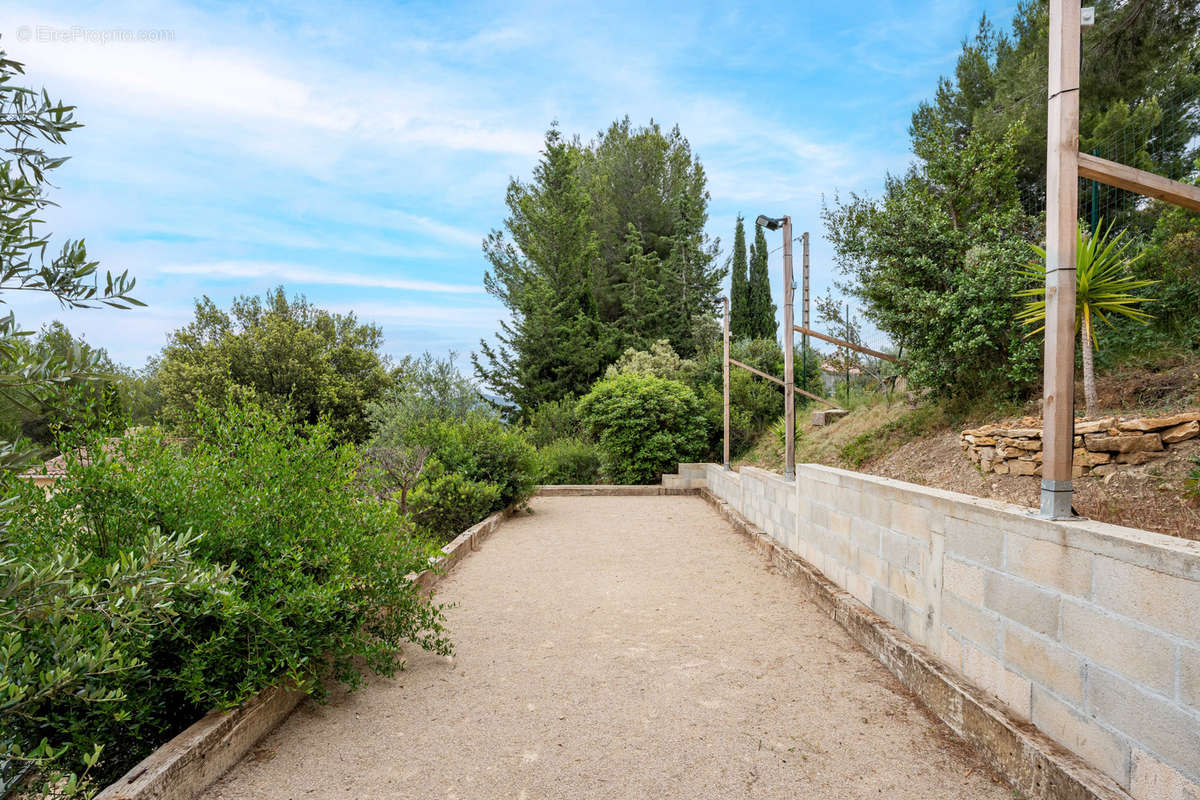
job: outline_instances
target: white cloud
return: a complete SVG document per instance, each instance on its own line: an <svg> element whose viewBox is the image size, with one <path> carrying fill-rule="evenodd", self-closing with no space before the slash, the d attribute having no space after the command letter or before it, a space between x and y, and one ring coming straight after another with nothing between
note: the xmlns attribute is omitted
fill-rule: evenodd
<svg viewBox="0 0 1200 800"><path fill-rule="evenodd" d="M159 273L245 280L266 278L275 281L284 281L304 284L342 286L451 294L482 294L485 290L480 286L446 283L422 280L347 272L330 269L315 269L307 266L285 263L253 261L218 261L206 263L184 264L171 264L158 268Z"/></svg>

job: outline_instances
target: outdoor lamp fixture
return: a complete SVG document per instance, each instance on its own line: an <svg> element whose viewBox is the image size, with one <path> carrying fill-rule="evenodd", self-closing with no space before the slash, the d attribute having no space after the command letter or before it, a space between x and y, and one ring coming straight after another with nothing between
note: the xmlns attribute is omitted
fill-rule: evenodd
<svg viewBox="0 0 1200 800"><path fill-rule="evenodd" d="M792 344L794 328L793 319L793 301L794 287L792 264L792 221L790 216L774 218L759 214L756 219L757 226L773 231L781 229L783 233L784 299L784 309L783 321L785 345L783 349L784 355L785 431L785 449L784 480L791 481L795 479L794 434L794 373L793 364L794 348Z"/></svg>

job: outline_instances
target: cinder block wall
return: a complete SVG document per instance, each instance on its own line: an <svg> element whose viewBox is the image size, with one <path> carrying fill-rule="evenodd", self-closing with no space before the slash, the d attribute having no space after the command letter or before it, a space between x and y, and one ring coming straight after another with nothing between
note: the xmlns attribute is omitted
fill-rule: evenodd
<svg viewBox="0 0 1200 800"><path fill-rule="evenodd" d="M1054 522L1033 517L1022 507L816 465L799 465L794 485L773 473L747 466L735 473L709 463L704 476L709 490L963 675L1002 701L1008 708L1112 777L1137 800L1190 800L1200 796L1200 543L1097 522Z"/></svg>

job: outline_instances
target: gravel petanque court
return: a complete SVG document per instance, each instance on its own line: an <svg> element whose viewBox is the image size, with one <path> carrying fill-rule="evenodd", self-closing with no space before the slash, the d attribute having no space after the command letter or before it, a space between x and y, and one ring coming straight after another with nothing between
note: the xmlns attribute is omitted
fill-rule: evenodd
<svg viewBox="0 0 1200 800"><path fill-rule="evenodd" d="M1012 798L972 754L914 703L895 680L830 619L820 614L702 499L686 496L652 497L544 497L533 500L529 512L507 522L439 585L439 599L456 604L448 613L456 654L451 660L410 649L408 669L392 680L376 679L359 692L336 694L326 706L306 703L204 796L211 798L522 798L884 798L906 800Z"/></svg>

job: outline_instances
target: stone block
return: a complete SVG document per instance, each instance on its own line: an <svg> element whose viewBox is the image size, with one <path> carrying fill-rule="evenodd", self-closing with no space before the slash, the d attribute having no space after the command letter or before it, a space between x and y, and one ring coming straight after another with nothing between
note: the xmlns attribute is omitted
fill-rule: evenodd
<svg viewBox="0 0 1200 800"><path fill-rule="evenodd" d="M1120 453L1116 455L1116 460L1118 464L1135 465L1139 465L1148 463L1165 455L1160 452L1133 452L1131 453Z"/></svg>
<svg viewBox="0 0 1200 800"><path fill-rule="evenodd" d="M887 585L889 565L875 554L862 550L857 550L854 554L854 563L859 573L866 578L881 585Z"/></svg>
<svg viewBox="0 0 1200 800"><path fill-rule="evenodd" d="M1117 435L1091 434L1085 436L1085 447L1090 451L1104 451L1120 453L1149 452L1161 451L1163 447L1161 436L1156 433L1141 434L1135 433Z"/></svg>
<svg viewBox="0 0 1200 800"><path fill-rule="evenodd" d="M1119 731L1147 751L1179 768L1187 776L1200 778L1200 728L1195 717L1181 708L1101 668L1089 668L1087 695L1088 706L1093 716Z"/></svg>
<svg viewBox="0 0 1200 800"><path fill-rule="evenodd" d="M993 463L992 467L992 471L998 474L1009 474L1009 462L1001 460Z"/></svg>
<svg viewBox="0 0 1200 800"><path fill-rule="evenodd" d="M913 572L893 567L889 572L889 588L891 592L901 598L907 603L922 612L927 608L928 604L924 585Z"/></svg>
<svg viewBox="0 0 1200 800"><path fill-rule="evenodd" d="M846 589L854 596L863 603L869 606L872 600L873 590L872 584L865 578L853 572L848 572L846 578Z"/></svg>
<svg viewBox="0 0 1200 800"><path fill-rule="evenodd" d="M824 409L811 412L811 424L816 427L821 427L829 425L846 416L851 412L840 409Z"/></svg>
<svg viewBox="0 0 1200 800"><path fill-rule="evenodd" d="M942 618L943 624L953 630L959 637L976 645L987 652L998 655L1001 626L1000 618L993 613L975 607L947 592L942 599Z"/></svg>
<svg viewBox="0 0 1200 800"><path fill-rule="evenodd" d="M1154 431L1174 427L1194 421L1200 420L1200 412L1184 412L1177 414L1161 417L1138 418L1127 420L1119 420L1117 426L1120 430L1131 431Z"/></svg>
<svg viewBox="0 0 1200 800"><path fill-rule="evenodd" d="M983 595L983 568L951 558L946 558L943 562L943 588L947 590L977 606L982 607L984 602Z"/></svg>
<svg viewBox="0 0 1200 800"><path fill-rule="evenodd" d="M989 572L984 575L984 591L985 607L998 613L1003 617L1012 620L1040 633L1050 636L1057 636L1061 596L995 572Z"/></svg>
<svg viewBox="0 0 1200 800"><path fill-rule="evenodd" d="M881 554L884 560L897 567L916 572L920 567L920 555L924 547L924 543L899 533L889 530L881 530Z"/></svg>
<svg viewBox="0 0 1200 800"><path fill-rule="evenodd" d="M851 520L850 531L850 541L857 548L876 554L880 552L881 544L882 528L872 522L864 520L860 517L856 517Z"/></svg>
<svg viewBox="0 0 1200 800"><path fill-rule="evenodd" d="M1082 714L1080 710L1049 693L1041 687L1034 685L1032 693L1032 720L1035 726L1052 738L1096 767L1123 786L1129 786L1130 746L1124 738L1104 728Z"/></svg>
<svg viewBox="0 0 1200 800"><path fill-rule="evenodd" d="M1097 556L1095 563L1095 602L1103 607L1152 627L1177 635L1190 642L1200 643L1200 582L1129 564L1112 558Z"/></svg>
<svg viewBox="0 0 1200 800"><path fill-rule="evenodd" d="M931 530L931 514L929 510L911 503L893 503L891 518L891 528L899 532L920 540L928 542Z"/></svg>
<svg viewBox="0 0 1200 800"><path fill-rule="evenodd" d="M963 673L972 681L985 691L996 697L1007 706L1021 719L1030 720L1032 708L1032 684L1030 680L1008 669L995 657L967 643L963 648Z"/></svg>
<svg viewBox="0 0 1200 800"><path fill-rule="evenodd" d="M1180 654L1179 679L1179 700L1200 713L1200 649L1182 646Z"/></svg>
<svg viewBox="0 0 1200 800"><path fill-rule="evenodd" d="M1085 668L1083 659L1062 647L1050 638L1037 635L1019 626L1004 626L1002 663L1082 708L1083 701Z"/></svg>
<svg viewBox="0 0 1200 800"><path fill-rule="evenodd" d="M1170 428L1161 433L1163 444L1173 444L1190 439L1200 434L1200 422L1192 420Z"/></svg>
<svg viewBox="0 0 1200 800"><path fill-rule="evenodd" d="M1041 470L1031 461L1017 459L1008 462L1009 470L1010 474L1021 476L1032 476L1036 474Z"/></svg>
<svg viewBox="0 0 1200 800"><path fill-rule="evenodd" d="M1115 416L1094 420L1077 420L1075 423L1074 432L1077 436L1085 434L1102 432L1114 427L1116 420Z"/></svg>
<svg viewBox="0 0 1200 800"><path fill-rule="evenodd" d="M875 612L896 626L903 627L905 620L905 610L903 601L886 589L877 585L872 585L872 594L870 606Z"/></svg>
<svg viewBox="0 0 1200 800"><path fill-rule="evenodd" d="M1132 754L1132 768L1129 789L1130 795L1136 800L1200 800L1200 783L1188 779L1178 771L1142 750L1135 747Z"/></svg>
<svg viewBox="0 0 1200 800"><path fill-rule="evenodd" d="M1002 563L1004 536L1002 529L972 521L968 521L948 516L945 521L946 553L963 559L994 568L999 569Z"/></svg>
<svg viewBox="0 0 1200 800"><path fill-rule="evenodd" d="M828 526L830 531L834 534L848 540L850 536L851 521L851 517L843 512L831 509L828 516Z"/></svg>
<svg viewBox="0 0 1200 800"><path fill-rule="evenodd" d="M1092 578L1092 554L1060 543L1039 539L1034 539L1010 532L1007 537L1005 571L1046 587L1053 588L1084 599L1090 595Z"/></svg>

